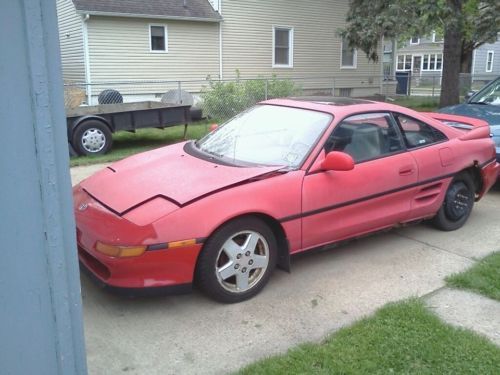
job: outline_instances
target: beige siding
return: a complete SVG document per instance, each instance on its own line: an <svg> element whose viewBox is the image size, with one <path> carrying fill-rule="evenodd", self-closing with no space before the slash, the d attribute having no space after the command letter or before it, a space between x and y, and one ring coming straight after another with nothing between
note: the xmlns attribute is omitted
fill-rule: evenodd
<svg viewBox="0 0 500 375"><path fill-rule="evenodd" d="M174 81L205 80L208 75L218 76L219 70L218 39L218 24L205 22L173 21L140 19L120 17L105 17L91 16L88 22L88 35L91 78L93 82L140 80L170 80ZM149 24L166 25L168 37L168 53L150 52ZM166 87L158 88L153 85L146 85L142 88L134 87L135 92L166 92Z"/></svg>
<svg viewBox="0 0 500 375"><path fill-rule="evenodd" d="M63 75L64 82L72 81L85 82L85 73L84 54L83 43L82 20L81 16L77 15L75 8L71 0L57 0L57 9L61 56Z"/></svg>
<svg viewBox="0 0 500 375"><path fill-rule="evenodd" d="M341 69L341 41L336 31L345 24L345 16L348 9L348 1L332 0L313 0L309 1L299 0L223 0L221 10L223 18L223 75L225 79L234 77L238 69L242 77L268 76L275 74L279 77L308 77L312 76L337 77L335 87L363 87L367 85L378 86L378 77L381 73L379 64L369 63L363 53L357 53L357 69ZM294 28L293 59L293 68L272 68L273 26L286 26ZM308 81L304 81L305 87Z"/></svg>

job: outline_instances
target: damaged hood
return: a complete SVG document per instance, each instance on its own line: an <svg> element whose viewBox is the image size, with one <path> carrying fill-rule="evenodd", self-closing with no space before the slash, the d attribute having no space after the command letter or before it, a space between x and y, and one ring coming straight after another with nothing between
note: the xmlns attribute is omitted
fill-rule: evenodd
<svg viewBox="0 0 500 375"><path fill-rule="evenodd" d="M81 187L94 198L120 215L133 208L156 197L163 197L180 207L192 201L209 194L247 181L251 179L282 168L278 166L266 167L246 167L226 166L192 156L184 151L185 142L130 157L100 171L80 183Z"/></svg>

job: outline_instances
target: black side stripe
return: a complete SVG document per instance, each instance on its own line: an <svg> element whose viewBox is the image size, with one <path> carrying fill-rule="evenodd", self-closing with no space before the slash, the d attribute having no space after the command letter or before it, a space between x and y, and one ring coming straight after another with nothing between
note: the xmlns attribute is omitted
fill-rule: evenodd
<svg viewBox="0 0 500 375"><path fill-rule="evenodd" d="M455 176L456 172L419 182L403 186L398 188L364 197L349 201L344 202L334 205L328 206L314 210L309 211L284 217L278 220L280 222L285 222L321 213L328 211L338 209L350 205L377 198L415 187L439 181ZM481 169L492 162L496 161L496 157L494 157L477 166Z"/></svg>
<svg viewBox="0 0 500 375"><path fill-rule="evenodd" d="M338 209L347 206L378 198L387 195L412 188L418 186L423 185L434 182L440 181L454 176L457 173L451 173L446 175L407 185L394 189L370 195L360 198L321 208L314 210L309 211L298 214L287 216L280 219L279 218L279 222L284 222L293 220L305 217L314 215L328 211Z"/></svg>

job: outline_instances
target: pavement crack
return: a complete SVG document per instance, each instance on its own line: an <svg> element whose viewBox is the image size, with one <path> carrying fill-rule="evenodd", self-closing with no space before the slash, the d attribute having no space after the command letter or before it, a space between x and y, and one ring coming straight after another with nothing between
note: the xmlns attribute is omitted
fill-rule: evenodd
<svg viewBox="0 0 500 375"><path fill-rule="evenodd" d="M455 252L432 244L425 241L424 241L407 236L397 232L394 232L395 235L417 242L437 250L445 252L466 259L475 263L477 262L477 259L472 258Z"/></svg>

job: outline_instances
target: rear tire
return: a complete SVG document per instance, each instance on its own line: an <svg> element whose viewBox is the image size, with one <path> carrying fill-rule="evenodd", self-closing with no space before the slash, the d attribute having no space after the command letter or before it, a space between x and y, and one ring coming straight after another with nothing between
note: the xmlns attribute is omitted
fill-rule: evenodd
<svg viewBox="0 0 500 375"><path fill-rule="evenodd" d="M229 222L216 231L207 241L199 257L196 273L196 280L200 289L211 298L224 303L234 303L244 301L258 294L267 283L276 265L277 242L273 232L264 222L255 217L243 217Z"/></svg>
<svg viewBox="0 0 500 375"><path fill-rule="evenodd" d="M447 191L442 205L435 217L432 220L432 224L438 229L445 231L452 231L461 228L467 220L473 208L475 196L475 187L474 182L469 173L463 172L455 177L450 184Z"/></svg>

